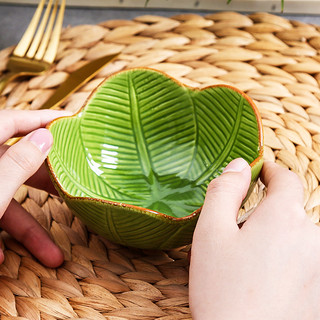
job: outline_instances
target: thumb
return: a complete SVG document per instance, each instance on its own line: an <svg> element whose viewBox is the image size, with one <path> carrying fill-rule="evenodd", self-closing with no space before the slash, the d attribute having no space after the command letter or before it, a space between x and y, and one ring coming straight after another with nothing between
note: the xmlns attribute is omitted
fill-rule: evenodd
<svg viewBox="0 0 320 320"><path fill-rule="evenodd" d="M32 132L22 139L17 143L9 148L0 158L0 192L1 196L0 201L0 219L10 202L16 191L20 186L22 184L37 171L45 159L51 147L53 140L51 133L46 129L39 129Z"/></svg>
<svg viewBox="0 0 320 320"><path fill-rule="evenodd" d="M195 235L198 235L208 241L212 236L214 237L231 232L238 229L236 219L240 206L246 195L251 181L251 169L247 162L241 157L230 162L228 166L225 169L221 176L211 181L208 187L203 207L196 228Z"/></svg>

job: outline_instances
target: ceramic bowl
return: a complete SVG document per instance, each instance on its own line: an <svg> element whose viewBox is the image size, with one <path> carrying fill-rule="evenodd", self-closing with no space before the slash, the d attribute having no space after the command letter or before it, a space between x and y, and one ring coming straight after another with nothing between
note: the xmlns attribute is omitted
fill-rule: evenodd
<svg viewBox="0 0 320 320"><path fill-rule="evenodd" d="M233 159L243 157L252 167L252 176L251 191L257 179L262 166L263 140L261 120L256 107L250 98L238 89L224 85L213 86L200 90L185 86L166 75L155 70L139 68L120 72L109 77L95 90L80 111L73 116L56 119L48 126L54 138L54 145L47 159L48 167L55 186L61 196L74 213L93 231L117 243L138 248L167 249L181 246L191 242L194 228L200 213L208 183L222 173L225 166Z"/></svg>

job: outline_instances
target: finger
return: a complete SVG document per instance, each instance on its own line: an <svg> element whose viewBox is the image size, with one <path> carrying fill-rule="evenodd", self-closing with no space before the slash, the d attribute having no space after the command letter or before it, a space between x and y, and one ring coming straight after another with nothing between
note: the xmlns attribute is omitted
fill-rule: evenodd
<svg viewBox="0 0 320 320"><path fill-rule="evenodd" d="M38 171L25 182L25 184L38 189L43 190L49 193L57 196L59 195L52 182L49 175L48 170L44 162L40 167Z"/></svg>
<svg viewBox="0 0 320 320"><path fill-rule="evenodd" d="M25 184L38 189L46 191L51 194L55 195L59 195L55 188L49 175L47 167L44 162L40 167L38 171L25 182ZM9 149L9 145L4 145L0 147L0 157Z"/></svg>
<svg viewBox="0 0 320 320"><path fill-rule="evenodd" d="M2 264L4 260L4 254L1 248L0 251L0 264Z"/></svg>
<svg viewBox="0 0 320 320"><path fill-rule="evenodd" d="M283 203L285 202L292 205L292 203L298 204L303 206L304 200L304 191L303 186L299 178L296 174L291 171L280 166L272 162L265 162L263 166L261 174L261 178L262 182L266 185L267 189L267 198L269 202L274 201L277 203L280 199Z"/></svg>
<svg viewBox="0 0 320 320"><path fill-rule="evenodd" d="M240 159L233 160L225 169L222 175L214 180L209 184L203 207L196 227L195 236L199 240L208 240L212 236L224 234L238 229L236 222L237 215L242 202L245 197L249 187L251 179L251 169L247 162L243 159L239 158Z"/></svg>
<svg viewBox="0 0 320 320"><path fill-rule="evenodd" d="M24 135L34 130L39 128L44 127L51 121L59 117L72 115L69 111L47 110L32 110L34 111L26 110L0 110L0 144L2 144L10 138L16 136Z"/></svg>
<svg viewBox="0 0 320 320"><path fill-rule="evenodd" d="M9 145L3 145L1 146L0 147L0 159L2 155L9 149Z"/></svg>
<svg viewBox="0 0 320 320"><path fill-rule="evenodd" d="M51 133L45 129L38 129L22 139L17 143L9 148L2 156L0 159L0 218L10 202L16 191L20 186L22 184L38 170L46 157L52 144L53 140Z"/></svg>
<svg viewBox="0 0 320 320"><path fill-rule="evenodd" d="M5 213L0 221L0 226L18 241L22 243L40 262L47 266L52 268L57 267L62 264L64 259L62 251L53 242L46 231L42 227L29 213L14 200L12 200Z"/></svg>
<svg viewBox="0 0 320 320"><path fill-rule="evenodd" d="M267 191L266 196L258 207L245 224L246 225L259 221L263 225L273 225L276 220L279 226L288 225L289 218L292 222L292 217L298 217L305 218L306 216L304 209L304 191L303 186L299 178L295 173L272 162L265 162L261 172L261 180L266 185ZM281 220L284 223L280 223Z"/></svg>

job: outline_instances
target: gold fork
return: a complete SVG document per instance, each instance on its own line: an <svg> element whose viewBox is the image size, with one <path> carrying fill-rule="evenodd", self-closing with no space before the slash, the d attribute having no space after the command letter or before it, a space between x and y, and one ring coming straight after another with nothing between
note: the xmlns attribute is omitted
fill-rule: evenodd
<svg viewBox="0 0 320 320"><path fill-rule="evenodd" d="M42 13L47 0L41 0L36 10L30 23L21 39L9 59L7 66L6 65L8 72L3 75L0 79L0 94L9 82L20 76L29 76L38 75L46 71L54 61L58 47L62 26L66 0L61 0L60 8L58 13L58 6L59 0L56 0L53 6L53 0L49 0L44 13Z"/></svg>

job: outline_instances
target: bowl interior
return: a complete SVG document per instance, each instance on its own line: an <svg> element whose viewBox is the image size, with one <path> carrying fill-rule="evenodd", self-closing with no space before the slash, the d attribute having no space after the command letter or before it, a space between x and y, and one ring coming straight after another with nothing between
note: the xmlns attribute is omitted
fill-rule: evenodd
<svg viewBox="0 0 320 320"><path fill-rule="evenodd" d="M55 179L62 191L74 197L86 197L133 205L145 208L175 217L183 217L189 215L202 205L208 183L220 174L225 166L234 158L241 157L251 163L261 155L261 123L256 109L248 97L234 88L226 86L214 86L201 90L197 90L184 86L162 73L148 69L134 69L118 73L108 78L96 89L80 112L71 117L57 119L49 127L54 137L55 143L49 155L49 162Z"/></svg>

